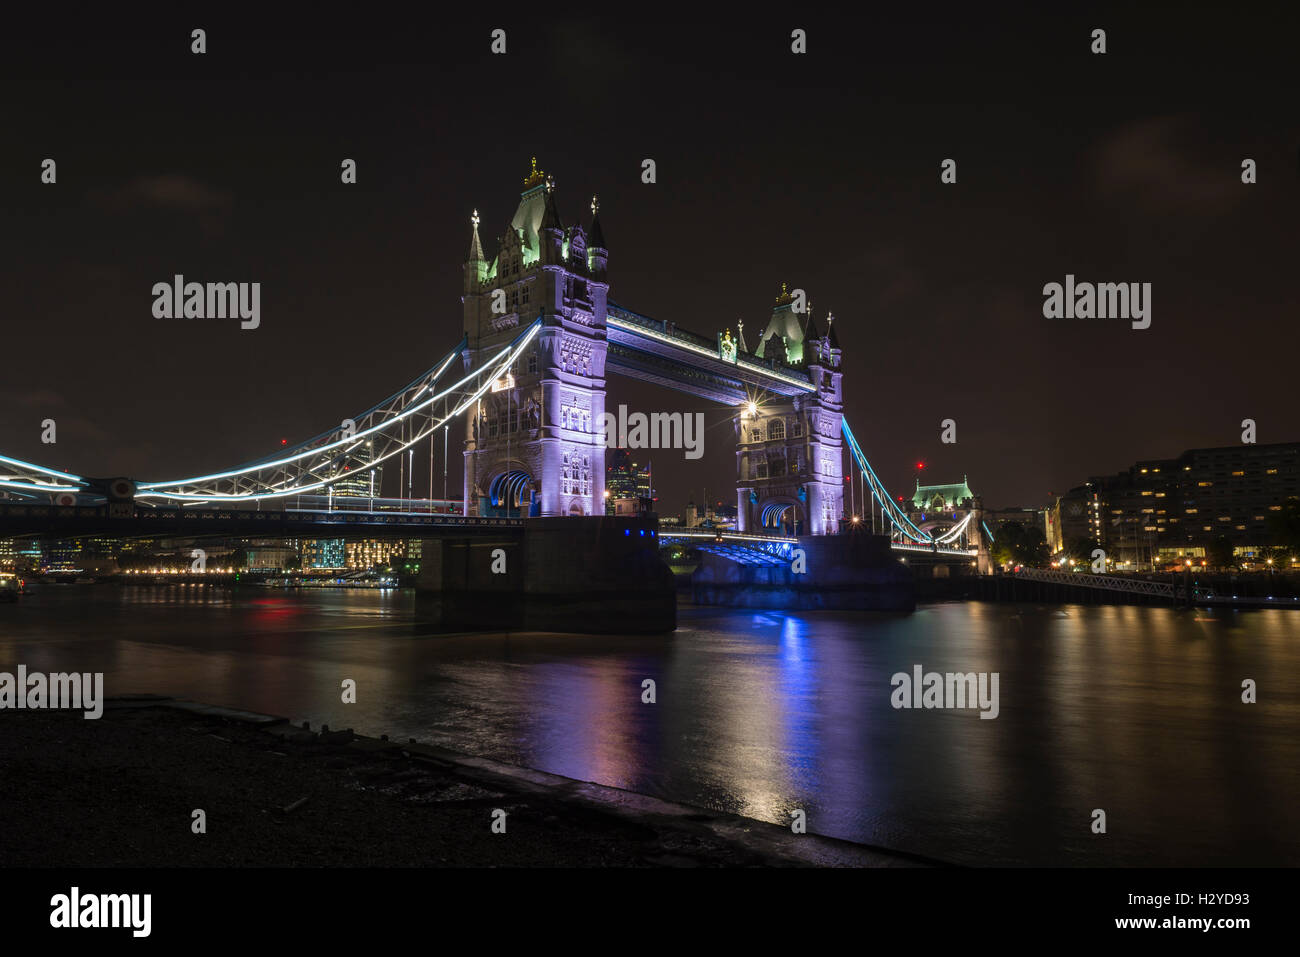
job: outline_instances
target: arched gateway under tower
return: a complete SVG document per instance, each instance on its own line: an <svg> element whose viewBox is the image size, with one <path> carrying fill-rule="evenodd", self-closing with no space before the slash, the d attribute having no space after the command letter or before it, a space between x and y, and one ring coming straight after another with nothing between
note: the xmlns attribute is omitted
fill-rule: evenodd
<svg viewBox="0 0 1300 957"><path fill-rule="evenodd" d="M746 345L743 324L705 336L624 309L609 301L608 253L594 197L590 225L565 225L558 212L554 183L533 163L515 212L491 260L484 253L475 211L469 255L464 267L464 365L467 373L481 369L536 322L540 328L528 347L470 411L464 455L465 514L510 517L604 515L605 444L601 431L606 405L606 373L624 374L725 404L735 409L738 524L741 532L795 535L834 535L844 517L841 353L831 316L821 328L802 295L783 290L753 351Z"/></svg>

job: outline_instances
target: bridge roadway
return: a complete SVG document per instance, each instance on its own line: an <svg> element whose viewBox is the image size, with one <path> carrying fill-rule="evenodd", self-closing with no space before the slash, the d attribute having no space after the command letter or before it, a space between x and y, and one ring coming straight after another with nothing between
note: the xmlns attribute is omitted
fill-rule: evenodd
<svg viewBox="0 0 1300 957"><path fill-rule="evenodd" d="M0 536L67 538L101 535L136 538L220 536L326 538L497 537L522 535L528 519L466 516L424 511L296 508L271 510L166 506L152 507L107 504L84 506L0 502ZM741 564L788 565L798 537L691 530L659 529L660 544L681 544L720 555ZM976 551L894 543L893 550L910 561L972 559Z"/></svg>
<svg viewBox="0 0 1300 957"><path fill-rule="evenodd" d="M127 505L65 506L0 502L0 536L36 536L65 538L106 535L134 538L215 536L333 538L390 538L439 537L438 533L454 533L455 537L496 537L522 534L526 520L515 518L487 518L422 512L300 509L213 509L167 506L153 508Z"/></svg>

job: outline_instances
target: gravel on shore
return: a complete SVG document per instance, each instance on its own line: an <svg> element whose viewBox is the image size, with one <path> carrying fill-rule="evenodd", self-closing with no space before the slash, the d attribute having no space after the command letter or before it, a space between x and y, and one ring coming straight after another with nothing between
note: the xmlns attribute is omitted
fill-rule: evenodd
<svg viewBox="0 0 1300 957"><path fill-rule="evenodd" d="M273 719L163 699L112 701L99 720L85 720L80 712L6 710L0 716L0 859L9 867L243 867L330 866L507 867L806 866L810 865L903 866L918 863L904 857L810 835L796 837L774 825L672 805L635 795L462 756L430 747L360 738L347 732L316 733ZM492 833L493 811L505 811L506 833ZM206 833L193 833L194 810L206 812Z"/></svg>

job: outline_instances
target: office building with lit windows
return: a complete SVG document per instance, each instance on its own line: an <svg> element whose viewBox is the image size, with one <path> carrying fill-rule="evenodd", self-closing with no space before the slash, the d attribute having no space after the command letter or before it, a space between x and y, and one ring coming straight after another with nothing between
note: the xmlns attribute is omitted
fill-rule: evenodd
<svg viewBox="0 0 1300 957"><path fill-rule="evenodd" d="M302 566L304 570L321 569L342 569L346 567L345 543L343 539L308 539L301 542Z"/></svg>
<svg viewBox="0 0 1300 957"><path fill-rule="evenodd" d="M333 497L382 497L382 481L383 465L364 471L356 471L356 464L365 465L374 459L373 442L368 441L363 449L359 449L351 456L354 474L335 482L332 487Z"/></svg>
<svg viewBox="0 0 1300 957"><path fill-rule="evenodd" d="M1222 536L1230 541L1239 557L1248 560L1270 542L1269 516L1282 510L1288 500L1300 500L1300 443L1277 443L1188 450L1176 458L1140 461L1114 476L1096 477L1057 500L1055 511L1064 546L1076 537L1087 537L1101 545L1116 568L1146 568L1186 557L1203 557L1206 544Z"/></svg>
<svg viewBox="0 0 1300 957"><path fill-rule="evenodd" d="M605 489L605 515L634 515L639 512L641 500L652 498L650 471L632 460L631 453L625 449L615 449L607 454Z"/></svg>

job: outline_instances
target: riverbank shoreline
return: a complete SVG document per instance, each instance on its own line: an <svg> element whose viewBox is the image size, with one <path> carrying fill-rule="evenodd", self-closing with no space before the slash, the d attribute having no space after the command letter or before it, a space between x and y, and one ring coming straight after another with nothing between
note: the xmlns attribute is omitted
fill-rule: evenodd
<svg viewBox="0 0 1300 957"><path fill-rule="evenodd" d="M9 711L0 740L0 855L9 867L401 866L424 867L912 867L935 862L769 824L454 752L432 745L294 726L287 719L160 696L142 695L108 699L102 719L86 721L80 711ZM494 812L505 811L505 833L493 833ZM195 810L203 811L207 832L194 833Z"/></svg>

